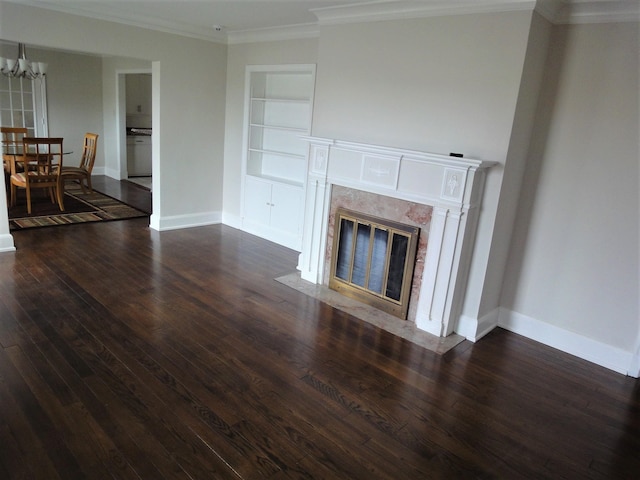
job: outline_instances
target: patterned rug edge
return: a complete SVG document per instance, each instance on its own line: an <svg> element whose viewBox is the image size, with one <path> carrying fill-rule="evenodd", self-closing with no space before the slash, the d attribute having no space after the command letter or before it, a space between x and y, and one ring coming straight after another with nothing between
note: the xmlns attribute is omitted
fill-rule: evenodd
<svg viewBox="0 0 640 480"><path fill-rule="evenodd" d="M93 193L83 193L81 189L70 188L64 193L94 209L90 212L76 212L66 213L62 212L58 214L29 217L22 217L9 219L10 231L32 228L40 228L54 226L62 226L94 222L114 221L145 217L151 215L104 193L98 191L94 189ZM90 199L85 197L95 197Z"/></svg>

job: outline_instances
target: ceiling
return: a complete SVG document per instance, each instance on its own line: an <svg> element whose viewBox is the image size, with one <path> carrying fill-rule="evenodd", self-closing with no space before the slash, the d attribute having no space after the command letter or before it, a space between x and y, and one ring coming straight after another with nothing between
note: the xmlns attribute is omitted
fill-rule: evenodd
<svg viewBox="0 0 640 480"><path fill-rule="evenodd" d="M7 0L12 2L95 18L210 40L230 43L256 40L289 31L289 37L301 36L317 28L318 24L344 23L352 21L369 21L396 18L413 18L423 16L532 8L537 2L537 9L549 19L561 23L577 16L588 17L608 15L628 18L630 13L638 16L640 0L520 0Z"/></svg>

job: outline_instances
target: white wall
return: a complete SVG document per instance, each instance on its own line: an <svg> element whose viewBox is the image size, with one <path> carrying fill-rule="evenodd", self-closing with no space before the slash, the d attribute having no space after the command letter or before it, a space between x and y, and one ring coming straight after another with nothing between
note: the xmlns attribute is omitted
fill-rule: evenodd
<svg viewBox="0 0 640 480"><path fill-rule="evenodd" d="M315 136L441 153L460 152L467 156L500 163L489 172L464 309L466 316L478 319L491 249L501 247L494 235L494 226L502 182L503 170L508 154L528 43L532 11L455 16L325 27L321 29L313 125L312 132ZM491 288L495 293L492 308L496 308L502 281L501 275L493 275ZM498 255L507 256L504 248Z"/></svg>
<svg viewBox="0 0 640 480"><path fill-rule="evenodd" d="M552 48L546 66L546 80L539 110L525 183L522 193L501 302L509 314L534 326L539 330L556 327L587 341L594 341L604 347L604 357L615 355L618 350L631 354L638 349L639 307L639 151L639 94L638 23L618 23L614 24L560 26L553 27ZM568 349L556 338L558 348Z"/></svg>
<svg viewBox="0 0 640 480"><path fill-rule="evenodd" d="M154 212L151 225L161 229L219 221L221 216L226 62L226 46L218 44L103 21L84 18L10 3L1 2L0 35L6 39L60 50L77 51L99 55L136 58L153 62L157 101L154 105L154 163L154 194Z"/></svg>
<svg viewBox="0 0 640 480"><path fill-rule="evenodd" d="M28 48L28 58L48 63L47 80L47 95L49 130L49 135L55 137L59 136L64 138L65 149L73 150L74 154L69 156L69 162L79 164L84 134L88 132L97 133L102 136L103 128L101 111L102 107L102 67L101 60L98 56L80 55L57 51L43 50ZM100 147L96 157L96 167L104 165L104 151Z"/></svg>
<svg viewBox="0 0 640 480"><path fill-rule="evenodd" d="M477 281L483 285L482 290L478 289L469 293L477 295L480 306L478 319L488 314L491 321L495 322L496 316L491 314L500 303L503 277L508 258L508 254L517 208L517 199L521 190L524 173L527 163L532 134L541 87L545 73L545 66L550 38L551 24L535 12L531 24L525 61L521 77L516 109L514 116L507 156L503 171L503 178L492 237L492 245L484 281ZM473 336L481 335L483 329L490 326L479 325Z"/></svg>
<svg viewBox="0 0 640 480"><path fill-rule="evenodd" d="M243 139L244 105L245 73L247 65L309 64L314 64L317 60L317 39L295 39L297 40L231 45L228 48L226 111L225 140L224 193L224 222L235 227L241 227L241 198Z"/></svg>

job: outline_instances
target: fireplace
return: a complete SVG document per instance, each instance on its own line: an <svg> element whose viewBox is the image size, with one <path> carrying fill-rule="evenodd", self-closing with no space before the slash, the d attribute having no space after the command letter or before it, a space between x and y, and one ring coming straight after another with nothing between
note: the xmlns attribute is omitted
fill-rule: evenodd
<svg viewBox="0 0 640 480"><path fill-rule="evenodd" d="M485 170L494 163L477 160L315 137L304 137L309 143L309 161L302 251L300 255L298 268L303 279L318 284L328 284L331 273L331 254L336 228L334 224L335 212L341 207L393 223L406 223L397 215L413 217L421 220L414 273L411 278L410 297L407 319L420 329L439 336L446 336L454 331L460 314L483 188ZM335 199L348 198L350 202Z"/></svg>
<svg viewBox="0 0 640 480"><path fill-rule="evenodd" d="M364 302L402 319L406 319L408 308L419 233L419 228L345 209L340 207L335 214L332 255L330 265L329 288Z"/></svg>

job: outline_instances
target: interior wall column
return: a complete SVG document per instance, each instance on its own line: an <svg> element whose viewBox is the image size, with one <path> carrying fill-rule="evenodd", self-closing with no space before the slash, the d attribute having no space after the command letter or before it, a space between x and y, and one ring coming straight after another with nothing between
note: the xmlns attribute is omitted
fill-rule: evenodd
<svg viewBox="0 0 640 480"><path fill-rule="evenodd" d="M8 252L16 250L13 238L10 232L9 225L7 199L5 194L0 194L0 252ZM3 173L1 182L2 184L2 191L6 193L6 184L4 172Z"/></svg>

